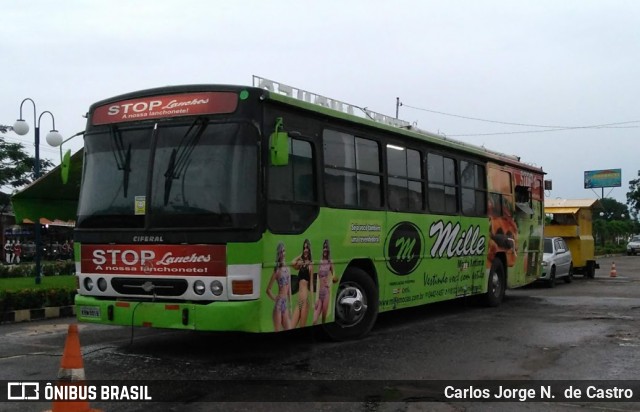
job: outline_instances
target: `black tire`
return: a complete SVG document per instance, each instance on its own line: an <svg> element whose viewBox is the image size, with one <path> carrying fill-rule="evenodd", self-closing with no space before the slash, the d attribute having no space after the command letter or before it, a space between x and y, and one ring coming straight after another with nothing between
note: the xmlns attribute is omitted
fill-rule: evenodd
<svg viewBox="0 0 640 412"><path fill-rule="evenodd" d="M500 259L496 258L492 263L487 286L487 291L483 297L483 305L491 307L496 307L500 305L504 299L506 287L506 278L503 264Z"/></svg>
<svg viewBox="0 0 640 412"><path fill-rule="evenodd" d="M594 261L587 261L587 267L585 275L585 277L592 279L595 278L596 262Z"/></svg>
<svg viewBox="0 0 640 412"><path fill-rule="evenodd" d="M324 332L333 340L340 341L358 339L366 335L372 328L377 318L378 312L379 297L378 290L372 278L364 270L357 268L349 268L344 275L337 290L334 309L335 319L333 323L323 325ZM352 301L347 303L344 301Z"/></svg>
<svg viewBox="0 0 640 412"><path fill-rule="evenodd" d="M563 278L564 280L567 284L572 282L573 278L573 266L574 265L570 264L569 272L568 275Z"/></svg>
<svg viewBox="0 0 640 412"><path fill-rule="evenodd" d="M547 287L550 288L554 288L555 286L556 280L556 276L555 274L556 270L555 266L553 266L550 271L549 278L547 281Z"/></svg>

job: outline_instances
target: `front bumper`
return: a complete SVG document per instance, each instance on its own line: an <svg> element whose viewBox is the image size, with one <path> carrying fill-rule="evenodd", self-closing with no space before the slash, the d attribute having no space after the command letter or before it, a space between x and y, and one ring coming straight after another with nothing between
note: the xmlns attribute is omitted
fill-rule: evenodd
<svg viewBox="0 0 640 412"><path fill-rule="evenodd" d="M206 304L165 302L106 300L88 296L76 295L75 301L77 318L82 322L127 326L136 326L160 328L215 331L234 331L257 332L263 331L260 322L260 300L214 302Z"/></svg>

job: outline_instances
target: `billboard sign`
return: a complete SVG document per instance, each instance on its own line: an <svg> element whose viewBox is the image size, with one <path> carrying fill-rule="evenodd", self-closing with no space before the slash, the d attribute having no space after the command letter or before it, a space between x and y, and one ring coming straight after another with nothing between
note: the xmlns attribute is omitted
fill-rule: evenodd
<svg viewBox="0 0 640 412"><path fill-rule="evenodd" d="M588 189L610 187L621 187L621 169L609 169L605 170L584 171L584 188Z"/></svg>

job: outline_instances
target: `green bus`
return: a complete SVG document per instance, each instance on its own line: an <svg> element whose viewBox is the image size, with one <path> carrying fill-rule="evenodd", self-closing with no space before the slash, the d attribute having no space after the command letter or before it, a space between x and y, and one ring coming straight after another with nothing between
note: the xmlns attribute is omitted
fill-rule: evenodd
<svg viewBox="0 0 640 412"><path fill-rule="evenodd" d="M97 102L90 107L84 139L84 161L74 237L80 289L76 299L78 319L83 322L211 331L273 332L320 324L330 337L340 340L360 338L371 330L380 312L475 295L492 307L500 304L507 289L535 282L541 270L543 219L543 171L516 158L419 130L406 122L254 75L253 86L209 85L172 86L139 91Z"/></svg>

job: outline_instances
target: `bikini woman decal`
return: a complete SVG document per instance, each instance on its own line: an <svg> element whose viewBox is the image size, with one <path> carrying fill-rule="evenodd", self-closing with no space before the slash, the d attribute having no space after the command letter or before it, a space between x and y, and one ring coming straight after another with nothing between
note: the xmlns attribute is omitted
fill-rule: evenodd
<svg viewBox="0 0 640 412"><path fill-rule="evenodd" d="M322 317L322 322L324 323L330 308L331 296L331 283L335 283L339 280L335 276L334 269L330 254L329 240L324 240L323 247L322 258L318 269L317 278L318 288L317 286L318 295L315 306L314 317L313 323L316 324L321 314Z"/></svg>
<svg viewBox="0 0 640 412"><path fill-rule="evenodd" d="M291 317L289 311L289 305L291 294L291 277L289 269L286 264L285 259L285 247L283 243L279 243L277 249L276 264L272 275L268 284L266 293L275 303L273 313L274 331L286 330L291 328ZM278 286L278 293L275 297L271 289L275 281Z"/></svg>
<svg viewBox="0 0 640 412"><path fill-rule="evenodd" d="M298 270L299 289L298 298L298 303L294 310L293 314L292 327L305 327L308 317L310 304L309 301L309 292L313 290L313 285L312 281L313 277L313 265L310 241L306 238L303 243L303 249L301 254L293 260L292 265L294 269Z"/></svg>

